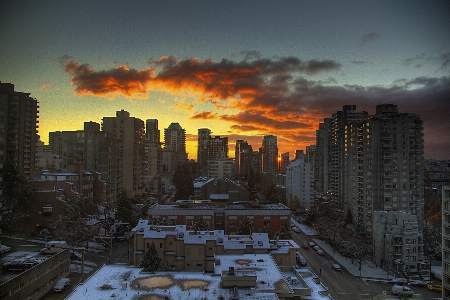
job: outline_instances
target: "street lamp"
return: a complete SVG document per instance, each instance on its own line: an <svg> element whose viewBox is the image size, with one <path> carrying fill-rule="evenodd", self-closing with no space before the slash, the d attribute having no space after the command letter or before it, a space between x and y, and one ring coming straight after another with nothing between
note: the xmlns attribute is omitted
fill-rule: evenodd
<svg viewBox="0 0 450 300"><path fill-rule="evenodd" d="M331 261L326 261L322 263L319 270L319 276L318 280L319 282L318 283L322 282L320 281L321 279L320 280L321 276L321 270L323 265L329 262L329 263L333 264L333 262Z"/></svg>

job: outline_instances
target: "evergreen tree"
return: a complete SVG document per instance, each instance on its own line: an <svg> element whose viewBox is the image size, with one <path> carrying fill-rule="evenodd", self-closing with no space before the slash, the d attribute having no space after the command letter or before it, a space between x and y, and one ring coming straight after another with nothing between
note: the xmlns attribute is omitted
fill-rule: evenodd
<svg viewBox="0 0 450 300"><path fill-rule="evenodd" d="M161 259L154 243L153 241L151 245L150 245L141 261L139 262L139 266L142 267L142 271L145 272L156 272L158 269L160 265Z"/></svg>
<svg viewBox="0 0 450 300"><path fill-rule="evenodd" d="M173 184L174 184L176 188L176 192L174 196L174 200L186 200L190 198L190 197L194 195L194 186L193 179L187 164L178 164L176 168L173 180Z"/></svg>
<svg viewBox="0 0 450 300"><path fill-rule="evenodd" d="M279 238L282 239L290 239L292 238L291 234L291 230L290 225L288 221L283 221L282 224L279 234Z"/></svg>
<svg viewBox="0 0 450 300"><path fill-rule="evenodd" d="M117 199L116 207L115 220L118 221L125 223L129 223L130 224L130 228L132 228L137 225L137 224L139 217L136 210L135 210L133 206L132 199L128 199L124 190L119 196Z"/></svg>
<svg viewBox="0 0 450 300"><path fill-rule="evenodd" d="M253 231L253 224L249 217L245 217L241 222L238 229L237 233L240 235L250 235Z"/></svg>
<svg viewBox="0 0 450 300"><path fill-rule="evenodd" d="M202 216L198 217L192 227L192 231L193 229L196 234L199 231L205 231L209 230L209 227L206 221L205 221Z"/></svg>
<svg viewBox="0 0 450 300"><path fill-rule="evenodd" d="M11 237L13 228L17 227L22 224L26 224L30 216L29 209L31 202L31 197L32 193L27 180L20 172L16 164L11 161L6 161L3 165L2 169L0 172L2 179L0 186L1 193L0 197L2 217L1 224L3 228L7 228Z"/></svg>

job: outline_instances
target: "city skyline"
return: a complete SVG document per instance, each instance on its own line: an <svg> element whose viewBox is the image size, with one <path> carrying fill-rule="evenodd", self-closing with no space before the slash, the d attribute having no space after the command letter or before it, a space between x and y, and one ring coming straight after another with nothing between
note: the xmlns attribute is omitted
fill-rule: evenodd
<svg viewBox="0 0 450 300"><path fill-rule="evenodd" d="M279 154L287 152L293 157L294 152L314 143L318 124L346 105L356 105L357 110L374 114L377 104L396 104L400 113L417 113L424 122L425 158L450 159L450 122L447 116L450 99L450 41L448 37L450 5L447 1L322 1L318 3L303 1L247 1L243 3L234 1L204 2L149 1L143 2L98 1L94 2L22 1L3 4L0 14L0 38L3 45L0 49L0 82L14 84L16 91L29 93L40 102L39 135L47 145L49 132L83 130L83 122L101 122L103 117L115 116L116 112L125 109L131 116L144 120L157 118L161 132L172 123L179 123L186 131L186 147L190 159L197 159L197 132L199 128L210 128L213 136L227 136L229 141L229 156L234 157L234 141L240 140L248 141L256 151L261 145L264 134L278 136Z"/></svg>

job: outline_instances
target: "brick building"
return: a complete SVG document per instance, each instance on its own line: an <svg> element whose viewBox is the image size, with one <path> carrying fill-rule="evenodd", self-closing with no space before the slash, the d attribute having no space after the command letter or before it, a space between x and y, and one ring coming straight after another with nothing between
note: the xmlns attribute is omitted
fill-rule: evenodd
<svg viewBox="0 0 450 300"><path fill-rule="evenodd" d="M255 202L234 202L224 206L215 206L208 200L187 200L174 203L166 204L155 204L148 209L148 219L164 218L170 220L176 225L185 225L189 230L195 222L197 218L202 217L210 227L211 230L224 230L225 234L236 234L241 223L244 218L248 217L253 224L253 232L264 232L268 233L269 238L274 238L275 234L280 230L284 221L290 222L290 209L282 204L271 204L273 203L262 204Z"/></svg>
<svg viewBox="0 0 450 300"><path fill-rule="evenodd" d="M78 199L82 199L85 203L86 212L91 215L98 215L98 206L103 205L106 198L105 193L105 183L98 172L94 172L84 171L81 165L76 166L70 166L69 170L63 171L42 171L39 179L33 179L28 182L33 192L32 194L31 211L32 219L29 226L38 231L44 228L51 229L53 222L62 214L63 208L66 203L74 204Z"/></svg>

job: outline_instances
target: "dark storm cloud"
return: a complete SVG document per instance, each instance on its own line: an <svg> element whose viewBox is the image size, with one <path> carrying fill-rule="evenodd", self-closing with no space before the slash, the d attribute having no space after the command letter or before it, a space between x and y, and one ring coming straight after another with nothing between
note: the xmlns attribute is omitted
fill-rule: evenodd
<svg viewBox="0 0 450 300"><path fill-rule="evenodd" d="M375 39L379 38L380 35L378 33L374 32L371 32L367 34L363 36L362 36L360 45L362 46L366 43Z"/></svg>

